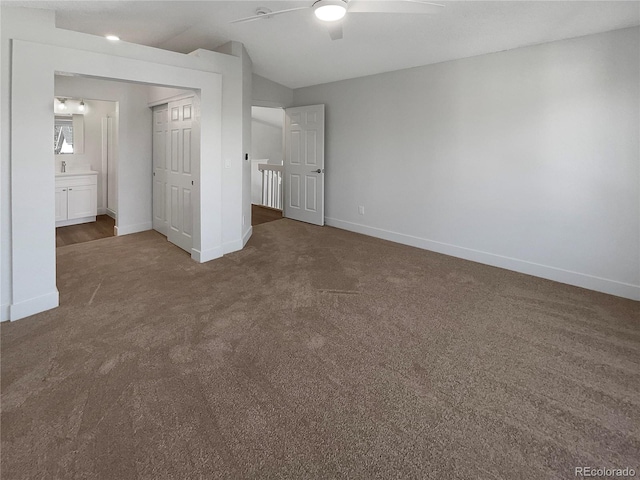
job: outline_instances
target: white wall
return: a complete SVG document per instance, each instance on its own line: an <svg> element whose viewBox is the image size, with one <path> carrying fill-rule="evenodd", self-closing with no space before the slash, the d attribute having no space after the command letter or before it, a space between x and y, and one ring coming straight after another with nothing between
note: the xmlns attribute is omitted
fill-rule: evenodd
<svg viewBox="0 0 640 480"><path fill-rule="evenodd" d="M251 204L251 154L252 140L251 111L253 99L253 66L252 61L243 45L242 48L242 120L242 129L243 133L242 150L244 155L242 165L242 236L243 246L247 243L252 233L251 217L252 219Z"/></svg>
<svg viewBox="0 0 640 480"><path fill-rule="evenodd" d="M67 171L89 169L98 172L97 185L97 202L98 214L103 213L106 206L106 198L104 188L104 181L107 174L106 165L103 165L102 152L102 119L109 115L115 115L117 107L117 102L94 100L87 98L82 98L85 104L86 112L82 115L84 126L84 151L80 153L64 154L55 156L55 172L61 172L61 162L65 161ZM71 91L66 86L63 91L61 84L67 84L67 79L72 78L57 76L55 82L55 91L57 96L70 97L74 96L67 93L60 93Z"/></svg>
<svg viewBox="0 0 640 480"><path fill-rule="evenodd" d="M223 213L223 253L228 253L242 248L243 244L247 241L251 233L245 234L242 220L246 210L244 195L244 163L245 122L250 123L250 115L244 116L245 107L243 101L245 89L243 78L246 74L245 70L244 47L236 42L230 42L221 47L215 52L204 50L197 50L189 54L206 60L216 58L224 74L222 109L222 134L225 141L222 146L222 154L224 166L222 173L222 187L225 198L233 199Z"/></svg>
<svg viewBox="0 0 640 480"><path fill-rule="evenodd" d="M282 109L276 108L252 107L251 113L252 117L251 126L252 135L251 152L252 159L269 159L269 163L278 164L282 164L283 158L283 132L284 114Z"/></svg>
<svg viewBox="0 0 640 480"><path fill-rule="evenodd" d="M198 216L194 230L194 246L192 256L200 262L223 255L222 239L229 229L238 237L235 243L242 245L240 215L234 219L236 227L222 221L225 211L234 209L239 199L226 196L222 188L222 151L228 142L222 135L222 69L241 71L236 60L235 66L225 62L229 55L213 54L206 59L121 42L113 44L100 37L55 29L53 15L49 12L2 7L2 154L1 161L2 245L2 318L17 319L57 305L57 291L55 287L55 245L53 211L54 164L50 133L53 127L52 105L54 71L71 72L90 77L115 78L127 82L167 85L199 92L200 124L202 132L200 173L200 185L196 185L196 212ZM147 162L131 163L131 177L119 172L119 187L128 190L143 175L147 180L150 200L150 156ZM121 152L124 132L133 130L133 125L123 125L121 112L120 136ZM11 105L10 116L4 106L9 98ZM240 182L232 191L239 191L241 200L242 186ZM146 125L150 143L150 115ZM6 268L5 258L9 259L10 270ZM84 50L76 50L75 45L82 45ZM11 181L6 189L6 174ZM146 92L140 96L146 100Z"/></svg>
<svg viewBox="0 0 640 480"><path fill-rule="evenodd" d="M168 87L156 86L149 86L147 89L147 98L149 106L154 106L167 103L171 100L176 99L176 97L187 96L193 95L195 93L191 90L177 89Z"/></svg>
<svg viewBox="0 0 640 480"><path fill-rule="evenodd" d="M255 106L283 108L289 107L293 105L293 90L285 86L253 73L252 88L252 105Z"/></svg>
<svg viewBox="0 0 640 480"><path fill-rule="evenodd" d="M328 224L440 252L622 296L640 299L640 261L639 28L632 28L428 66L294 90L295 105L326 104L326 215ZM365 206L365 216L358 215L358 205Z"/></svg>
<svg viewBox="0 0 640 480"><path fill-rule="evenodd" d="M10 95L11 75L11 40L18 32L30 29L39 32L43 35L51 34L55 29L55 21L54 12L47 10L8 9L0 5L0 103L1 107L0 112L0 222L0 320L7 320L10 316L9 311L12 300L12 253L13 245L11 231L11 180L10 143L11 103Z"/></svg>

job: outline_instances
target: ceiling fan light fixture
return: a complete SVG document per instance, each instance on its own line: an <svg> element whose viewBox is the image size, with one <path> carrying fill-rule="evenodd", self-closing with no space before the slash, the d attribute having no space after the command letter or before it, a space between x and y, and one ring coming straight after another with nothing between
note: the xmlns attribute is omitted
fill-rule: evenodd
<svg viewBox="0 0 640 480"><path fill-rule="evenodd" d="M340 20L346 15L346 2L342 0L319 0L313 4L314 13L319 20L330 22Z"/></svg>
<svg viewBox="0 0 640 480"><path fill-rule="evenodd" d="M272 10L268 8L262 7L258 7L255 12L257 16L264 16L265 18L269 18L269 14L272 13Z"/></svg>

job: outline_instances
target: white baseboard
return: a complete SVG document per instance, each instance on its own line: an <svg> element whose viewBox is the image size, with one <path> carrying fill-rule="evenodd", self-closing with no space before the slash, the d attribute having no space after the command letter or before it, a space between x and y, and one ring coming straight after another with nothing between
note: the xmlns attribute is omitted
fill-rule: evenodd
<svg viewBox="0 0 640 480"><path fill-rule="evenodd" d="M0 306L0 322L8 321L10 318L10 311L9 304L3 304L1 305Z"/></svg>
<svg viewBox="0 0 640 480"><path fill-rule="evenodd" d="M55 228L60 227L73 225L87 223L95 222L96 220L96 216L91 216L87 217L79 218L68 220L57 221L55 225L57 227Z"/></svg>
<svg viewBox="0 0 640 480"><path fill-rule="evenodd" d="M115 227L115 235L118 236L126 235L150 230L153 228L152 222L147 222L143 223L134 225L118 226Z"/></svg>
<svg viewBox="0 0 640 480"><path fill-rule="evenodd" d="M635 285L535 263L458 246L404 234L332 218L326 217L325 221L326 225L378 238L468 260L551 280L596 291L634 300L640 301L640 285Z"/></svg>
<svg viewBox="0 0 640 480"><path fill-rule="evenodd" d="M200 263L204 263L221 257L223 256L223 247L216 247L216 248L203 251L196 249L192 249L192 259Z"/></svg>
<svg viewBox="0 0 640 480"><path fill-rule="evenodd" d="M108 215L109 216L115 220L116 218L116 212L110 209L106 208L105 210L104 208L104 214Z"/></svg>
<svg viewBox="0 0 640 480"><path fill-rule="evenodd" d="M97 215L103 215L107 213L106 208L103 208L101 207L97 209Z"/></svg>
<svg viewBox="0 0 640 480"><path fill-rule="evenodd" d="M242 247L244 247L251 237L252 235L252 226L250 226L246 232L244 234L242 240Z"/></svg>
<svg viewBox="0 0 640 480"><path fill-rule="evenodd" d="M243 234L242 238L235 240L231 242L224 243L222 246L222 250L224 255L238 251L242 249L250 238L252 234L252 227L248 227L250 228Z"/></svg>
<svg viewBox="0 0 640 480"><path fill-rule="evenodd" d="M54 292L47 294L11 305L9 315L10 320L13 321L21 319L59 306L59 293L56 289Z"/></svg>
<svg viewBox="0 0 640 480"><path fill-rule="evenodd" d="M243 249L243 239L239 239L231 242L224 243L222 247L224 255Z"/></svg>

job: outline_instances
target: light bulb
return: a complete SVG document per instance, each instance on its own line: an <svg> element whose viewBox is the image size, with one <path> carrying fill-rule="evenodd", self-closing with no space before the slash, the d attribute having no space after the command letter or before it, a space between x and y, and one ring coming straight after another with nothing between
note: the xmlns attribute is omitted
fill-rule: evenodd
<svg viewBox="0 0 640 480"><path fill-rule="evenodd" d="M78 108L80 112L84 112L85 110L85 105L84 101L81 101Z"/></svg>

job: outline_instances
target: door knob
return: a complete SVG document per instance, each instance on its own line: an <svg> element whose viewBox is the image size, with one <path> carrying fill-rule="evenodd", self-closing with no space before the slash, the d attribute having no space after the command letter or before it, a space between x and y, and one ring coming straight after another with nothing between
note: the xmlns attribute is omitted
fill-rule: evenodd
<svg viewBox="0 0 640 480"><path fill-rule="evenodd" d="M318 169L313 171L311 172L313 173L324 173L324 169Z"/></svg>

